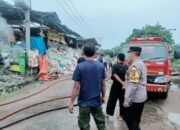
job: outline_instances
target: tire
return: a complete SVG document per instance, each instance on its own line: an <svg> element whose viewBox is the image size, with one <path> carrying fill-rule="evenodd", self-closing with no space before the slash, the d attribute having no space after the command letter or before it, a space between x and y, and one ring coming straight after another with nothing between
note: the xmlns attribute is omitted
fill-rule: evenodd
<svg viewBox="0 0 180 130"><path fill-rule="evenodd" d="M162 93L161 94L162 99L167 99L168 95L168 91L169 91L170 84L168 84L168 87L166 92Z"/></svg>
<svg viewBox="0 0 180 130"><path fill-rule="evenodd" d="M168 95L168 91L166 92L161 94L161 98L163 99L167 99Z"/></svg>

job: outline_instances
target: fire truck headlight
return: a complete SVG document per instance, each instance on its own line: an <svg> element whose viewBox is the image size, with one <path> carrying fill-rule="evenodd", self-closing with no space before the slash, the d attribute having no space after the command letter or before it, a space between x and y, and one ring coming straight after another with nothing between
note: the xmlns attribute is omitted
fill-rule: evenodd
<svg viewBox="0 0 180 130"><path fill-rule="evenodd" d="M154 83L167 83L169 80L168 76L159 76L161 77L156 77L156 80L155 78Z"/></svg>

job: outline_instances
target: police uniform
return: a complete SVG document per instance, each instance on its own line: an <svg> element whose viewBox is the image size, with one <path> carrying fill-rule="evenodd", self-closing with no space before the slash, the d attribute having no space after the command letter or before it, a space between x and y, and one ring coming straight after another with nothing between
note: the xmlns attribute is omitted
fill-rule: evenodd
<svg viewBox="0 0 180 130"><path fill-rule="evenodd" d="M147 99L147 92L146 88L147 80L147 69L143 61L139 58L137 58L131 65L128 70L126 74L125 87L126 90L125 95L125 101L128 102L129 102L130 107L125 108L125 116L124 118L129 130L140 130L139 124L144 106L144 104ZM141 52L141 48L137 47L130 47L130 52L134 51L135 52Z"/></svg>

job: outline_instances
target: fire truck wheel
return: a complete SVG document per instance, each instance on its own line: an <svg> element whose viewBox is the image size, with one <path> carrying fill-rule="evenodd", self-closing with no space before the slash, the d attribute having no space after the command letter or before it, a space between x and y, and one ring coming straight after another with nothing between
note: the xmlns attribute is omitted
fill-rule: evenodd
<svg viewBox="0 0 180 130"><path fill-rule="evenodd" d="M163 98L161 99L167 99L168 95L168 92L164 92L166 93L162 93L161 97Z"/></svg>
<svg viewBox="0 0 180 130"><path fill-rule="evenodd" d="M162 99L167 99L168 95L169 87L171 85L168 85L168 87L167 92L162 93L161 95Z"/></svg>

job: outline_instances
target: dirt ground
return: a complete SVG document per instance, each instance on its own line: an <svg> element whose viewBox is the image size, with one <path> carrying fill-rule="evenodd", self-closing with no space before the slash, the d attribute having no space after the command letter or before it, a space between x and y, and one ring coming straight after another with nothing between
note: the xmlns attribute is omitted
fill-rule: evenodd
<svg viewBox="0 0 180 130"><path fill-rule="evenodd" d="M179 101L180 93L180 86L178 82L173 82L171 86L169 92L168 98L166 100L160 99L157 97L147 101L143 114L142 118L141 125L142 130L180 130L180 105ZM38 116L22 122L18 124L17 124L3 130L79 130L77 122L78 111L78 107L76 107L74 111L74 114L70 114L69 115L68 110L62 110L56 111ZM108 130L128 130L124 121L120 121L118 115L119 109L117 104L115 117L112 117L106 118L106 125ZM69 94L71 87L61 87L57 90L62 92L59 93L64 93L64 95L66 95L65 93ZM93 120L93 118L91 118L91 130L97 130L96 126ZM108 99L109 90L112 82L108 80L108 86L107 97ZM106 105L105 103L103 106L103 111L105 111ZM67 82L63 82L66 86L67 86ZM73 83L68 83L69 86ZM63 86L62 83L61 86ZM67 103L68 105L68 100Z"/></svg>

